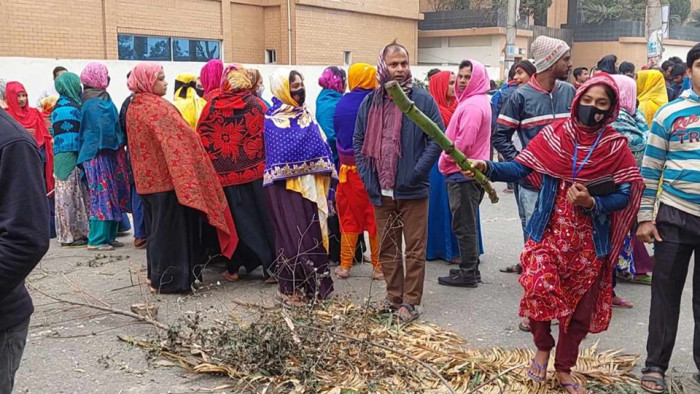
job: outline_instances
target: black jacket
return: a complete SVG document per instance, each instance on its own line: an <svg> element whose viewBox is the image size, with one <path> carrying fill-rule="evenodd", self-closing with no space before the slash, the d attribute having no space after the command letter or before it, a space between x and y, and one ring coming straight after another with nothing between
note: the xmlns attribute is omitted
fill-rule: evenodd
<svg viewBox="0 0 700 394"><path fill-rule="evenodd" d="M4 110L0 109L0 331L19 325L29 318L33 311L32 301L25 287L24 280L38 263L47 251L49 246L49 209L46 189L43 175L44 167L36 144L27 131L21 126Z"/></svg>

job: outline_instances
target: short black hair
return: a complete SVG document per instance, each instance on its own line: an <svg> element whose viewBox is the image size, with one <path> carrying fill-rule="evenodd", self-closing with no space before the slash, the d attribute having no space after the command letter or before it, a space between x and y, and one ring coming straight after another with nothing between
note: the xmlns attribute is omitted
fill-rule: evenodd
<svg viewBox="0 0 700 394"><path fill-rule="evenodd" d="M494 80L490 80L490 90L494 90L498 89L498 85L497 84Z"/></svg>
<svg viewBox="0 0 700 394"><path fill-rule="evenodd" d="M514 63L511 67L508 73L508 79L509 81L513 79L514 78L516 73L516 69L517 63Z"/></svg>
<svg viewBox="0 0 700 394"><path fill-rule="evenodd" d="M58 73L64 71L68 71L65 67L61 66L58 66L53 69L53 78L56 79Z"/></svg>
<svg viewBox="0 0 700 394"><path fill-rule="evenodd" d="M462 60L459 66L459 70L461 70L463 68L468 67L471 69L473 69L473 65L472 65L471 61L467 60Z"/></svg>
<svg viewBox="0 0 700 394"><path fill-rule="evenodd" d="M400 50L403 50L407 55L407 57L409 53L408 51L405 47L397 42L397 39L394 39L392 42L385 47L382 53L383 58L384 57L392 50L392 52L396 52Z"/></svg>
<svg viewBox="0 0 700 394"><path fill-rule="evenodd" d="M670 60L665 60L661 65L661 69L664 71L666 71L669 67L673 67L675 63L674 62Z"/></svg>
<svg viewBox="0 0 700 394"><path fill-rule="evenodd" d="M574 69L573 72L574 77L577 78L584 72L582 71L588 71L588 68L584 67L578 67Z"/></svg>
<svg viewBox="0 0 700 394"><path fill-rule="evenodd" d="M619 66L619 71L621 74L630 73L634 73L635 71L635 66L633 63L625 61L626 62L622 62Z"/></svg>
<svg viewBox="0 0 700 394"><path fill-rule="evenodd" d="M441 70L437 68L432 68L434 69L429 70L427 74L427 78L429 79L434 75L440 72Z"/></svg>
<svg viewBox="0 0 700 394"><path fill-rule="evenodd" d="M684 63L679 63L675 64L671 72L672 77L681 76L679 75L684 75L686 71L686 67Z"/></svg>
<svg viewBox="0 0 700 394"><path fill-rule="evenodd" d="M669 58L669 61L673 62L674 64L678 64L683 63L683 61L680 57L676 56Z"/></svg>
<svg viewBox="0 0 700 394"><path fill-rule="evenodd" d="M692 68L696 60L700 59L700 43L697 44L691 48L687 55L687 59L686 64L688 68Z"/></svg>

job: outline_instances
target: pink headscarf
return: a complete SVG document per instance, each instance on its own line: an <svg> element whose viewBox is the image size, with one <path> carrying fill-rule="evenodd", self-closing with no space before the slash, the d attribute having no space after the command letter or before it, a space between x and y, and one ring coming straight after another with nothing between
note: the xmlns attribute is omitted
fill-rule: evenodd
<svg viewBox="0 0 700 394"><path fill-rule="evenodd" d="M95 62L90 62L84 69L81 73L80 77L81 83L90 87L103 90L107 88L109 84L109 80L107 67L104 64Z"/></svg>
<svg viewBox="0 0 700 394"><path fill-rule="evenodd" d="M205 95L209 94L214 90L219 88L222 80L224 66L222 60L218 59L212 59L206 63L203 67L200 72L200 80L204 89Z"/></svg>
<svg viewBox="0 0 700 394"><path fill-rule="evenodd" d="M340 68L332 66L333 67L327 67L319 78L318 83L322 88L334 90L342 94L345 90L346 74L344 70Z"/></svg>
<svg viewBox="0 0 700 394"><path fill-rule="evenodd" d="M129 90L135 93L149 93L153 94L153 87L159 76L159 74L163 72L163 67L156 63L147 63L139 63L132 71L128 79L127 83Z"/></svg>
<svg viewBox="0 0 700 394"><path fill-rule="evenodd" d="M611 75L617 86L619 91L619 100L621 108L625 109L629 114L634 115L636 110L637 92L637 86L635 80L627 76L619 74Z"/></svg>

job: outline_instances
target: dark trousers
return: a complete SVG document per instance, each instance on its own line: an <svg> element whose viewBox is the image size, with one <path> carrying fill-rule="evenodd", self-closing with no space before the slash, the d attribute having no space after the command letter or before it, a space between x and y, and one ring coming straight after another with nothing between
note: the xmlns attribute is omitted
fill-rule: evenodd
<svg viewBox="0 0 700 394"><path fill-rule="evenodd" d="M587 293L581 298L570 320L568 327L564 328L561 325L558 340L556 344L555 367L557 372L562 372L569 373L576 364L578 356L580 343L586 336L589 330L593 313L598 295L599 283L595 282L591 287ZM551 321L537 321L530 319L530 326L536 347L542 351L550 351L555 345L555 341L551 333Z"/></svg>
<svg viewBox="0 0 700 394"><path fill-rule="evenodd" d="M387 299L391 302L398 305L404 302L414 306L420 304L422 298L425 275L425 258L427 243L428 198L419 199L395 200L389 197L382 197L381 206L375 206L375 213L380 239L380 251L379 260L384 274L387 287ZM405 241L405 269L403 260L402 241Z"/></svg>
<svg viewBox="0 0 700 394"><path fill-rule="evenodd" d="M13 390L15 374L19 367L23 352L25 347L29 324L29 319L19 325L0 332L0 394L10 394Z"/></svg>
<svg viewBox="0 0 700 394"><path fill-rule="evenodd" d="M479 252L478 229L478 208L484 196L484 190L478 183L471 181L469 182L447 182L450 209L452 214L452 228L458 240L460 252L460 268L466 276L474 276L478 273Z"/></svg>
<svg viewBox="0 0 700 394"><path fill-rule="evenodd" d="M662 204L657 217L657 227L663 242L655 242L655 261L653 269L652 294L650 311L646 366L660 368L664 371L668 369L677 334L682 294L688 271L691 256L695 252L695 270L693 276L693 310L695 325L693 345L693 353L696 366L700 371L700 218Z"/></svg>

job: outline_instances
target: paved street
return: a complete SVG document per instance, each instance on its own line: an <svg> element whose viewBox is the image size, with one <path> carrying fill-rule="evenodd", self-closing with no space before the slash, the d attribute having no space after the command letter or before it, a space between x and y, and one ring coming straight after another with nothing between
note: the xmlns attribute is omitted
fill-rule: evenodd
<svg viewBox="0 0 700 394"><path fill-rule="evenodd" d="M24 359L16 380L16 393L139 393L190 392L204 388L213 388L225 383L223 378L192 375L175 368L148 366L145 352L117 340L116 335L121 333L141 338L153 333L153 329L127 318L57 303L33 291L36 306ZM422 310L424 319L452 329L461 334L475 347L531 347L531 336L517 330L517 313L521 290L515 275L498 272L499 267L516 262L522 246L522 238L513 196L501 194L501 203L493 205L486 201L482 204L482 222L486 252L482 259L482 272L487 283L477 289L448 288L437 285L437 277L446 273L450 267L444 262L429 262ZM76 287L118 308L128 309L131 304L144 301L146 286L131 286L145 265L145 252L132 249L131 236L120 238L128 247L102 256L83 250L60 249L53 242L51 250L29 279L33 285L52 295L78 300L89 296L80 294ZM187 312L211 308L211 313L250 313L230 301L231 299L269 303L276 292L276 286L263 284L258 280L245 279L235 284L218 284L221 267L213 267L205 273L205 288L195 296L148 296L159 305L159 319L168 322ZM627 353L645 355L650 287L620 283L618 293L636 304L633 310L615 310L610 330L602 335L589 335L584 346L600 341L600 349L622 349ZM682 308L681 325L671 365L679 372L696 372L692 362L692 333L691 287L686 283ZM364 265L353 270L353 278L335 284L336 294L350 293L359 300L368 296L381 297L384 284L370 281L371 267ZM497 190L503 190L504 184L497 184Z"/></svg>

